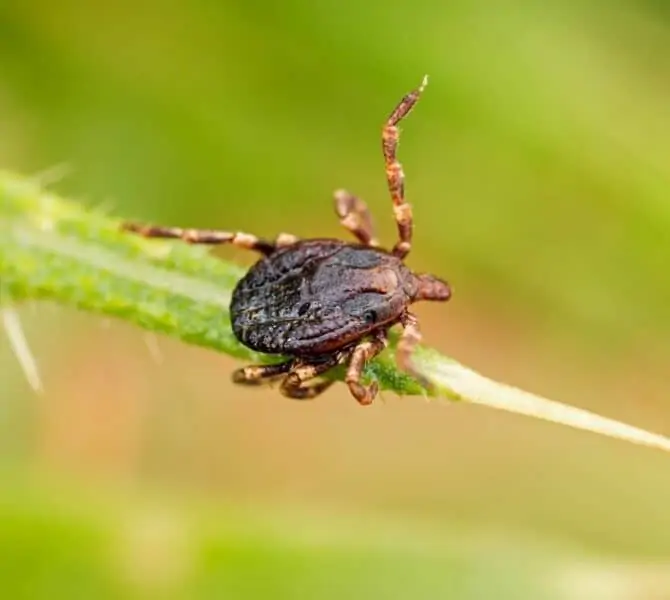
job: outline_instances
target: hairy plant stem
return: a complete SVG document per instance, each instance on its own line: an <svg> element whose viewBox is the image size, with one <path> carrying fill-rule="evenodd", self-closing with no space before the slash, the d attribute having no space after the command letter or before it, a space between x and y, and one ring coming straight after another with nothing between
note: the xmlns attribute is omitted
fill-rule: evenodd
<svg viewBox="0 0 670 600"><path fill-rule="evenodd" d="M238 266L211 256L206 248L175 242L149 240L119 231L120 221L65 200L42 188L38 181L0 171L0 303L9 305L24 300L48 300L97 314L116 317L135 324L144 329L178 338L186 342L210 348L249 362L274 362L280 358L254 353L236 340L231 331L228 305L234 285L243 272ZM433 396L477 403L623 439L633 442L670 450L670 440L569 406L548 400L486 378L433 350L421 347L416 354L415 364L436 384ZM402 395L427 395L417 382L397 369L394 358L397 336L392 336L390 348L367 367L366 376L378 380L380 388ZM342 378L343 370L338 368L331 376Z"/></svg>

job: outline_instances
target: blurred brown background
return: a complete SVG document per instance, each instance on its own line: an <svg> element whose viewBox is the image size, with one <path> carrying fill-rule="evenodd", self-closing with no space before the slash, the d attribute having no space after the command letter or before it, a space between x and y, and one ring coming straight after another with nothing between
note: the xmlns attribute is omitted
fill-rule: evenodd
<svg viewBox="0 0 670 600"><path fill-rule="evenodd" d="M395 239L380 150L381 123L397 100L428 72L431 80L422 102L404 125L400 153L415 214L416 240L410 265L444 275L456 289L451 304L417 307L428 344L495 379L661 433L670 434L670 285L669 114L670 12L666 3L640 0L494 3L490 1L242 2L20 2L0 2L0 166L32 174L64 162L73 170L52 187L91 206L106 205L116 215L167 223L252 231L259 234L342 235L331 205L332 190L344 186L367 199L384 241ZM473 406L432 404L386 394L383 401L361 410L341 385L314 403L291 403L275 392L239 389L228 382L234 361L114 322L42 304L19 310L47 390L39 397L30 390L4 338L0 337L1 415L0 575L12 597L288 597L615 598L670 598L670 458L656 452ZM223 254L247 265L252 257L228 248Z"/></svg>

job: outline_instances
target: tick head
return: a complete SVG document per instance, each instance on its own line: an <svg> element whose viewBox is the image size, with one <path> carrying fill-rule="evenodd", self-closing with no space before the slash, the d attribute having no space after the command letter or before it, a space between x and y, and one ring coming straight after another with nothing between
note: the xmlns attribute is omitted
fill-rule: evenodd
<svg viewBox="0 0 670 600"><path fill-rule="evenodd" d="M419 274L413 273L408 291L412 302L421 301L438 301L443 302L450 299L452 292L451 288L447 282L430 274L420 273Z"/></svg>

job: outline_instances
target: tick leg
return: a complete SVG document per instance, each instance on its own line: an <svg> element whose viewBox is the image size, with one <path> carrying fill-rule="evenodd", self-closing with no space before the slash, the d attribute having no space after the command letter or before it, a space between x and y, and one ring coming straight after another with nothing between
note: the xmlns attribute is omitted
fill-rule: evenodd
<svg viewBox="0 0 670 600"><path fill-rule="evenodd" d="M292 399L301 400L309 400L315 398L327 390L334 382L327 380L320 381L315 384L308 386L300 384L295 384L293 379L287 378L283 384L282 383L281 391L284 395Z"/></svg>
<svg viewBox="0 0 670 600"><path fill-rule="evenodd" d="M282 248L288 246L292 245L299 241L298 237L294 235L286 233L280 233L275 239L274 245L274 249Z"/></svg>
<svg viewBox="0 0 670 600"><path fill-rule="evenodd" d="M344 190L337 190L334 195L335 210L340 219L340 223L356 237L362 244L372 246L378 246L378 241L375 239L371 216L367 206L365 202L359 198Z"/></svg>
<svg viewBox="0 0 670 600"><path fill-rule="evenodd" d="M260 385L266 383L275 378L285 374L291 369L294 361L287 361L282 363L265 365L252 365L241 368L233 372L232 379L234 383L246 385Z"/></svg>
<svg viewBox="0 0 670 600"><path fill-rule="evenodd" d="M399 139L398 123L411 112L428 82L425 76L420 86L402 98L400 102L392 112L384 126L382 136L382 143L387 181L393 203L395 218L397 222L399 238L393 249L393 254L402 259L410 252L412 240L412 231L413 223L411 206L405 201L404 180L404 171L396 156Z"/></svg>
<svg viewBox="0 0 670 600"><path fill-rule="evenodd" d="M384 350L387 344L386 331L376 337L362 342L355 347L351 355L345 378L347 384L351 393L361 405L368 405L372 403L378 392L378 385L375 381L366 387L360 383L361 376L366 363Z"/></svg>
<svg viewBox="0 0 670 600"><path fill-rule="evenodd" d="M412 354L422 338L417 317L408 312L402 316L401 321L404 330L398 342L396 353L396 359L399 367L417 380L422 386L428 390L432 389L432 383L421 373L415 367L412 360Z"/></svg>
<svg viewBox="0 0 670 600"><path fill-rule="evenodd" d="M175 227L166 227L147 225L135 223L124 223L121 229L149 238L162 238L179 239L192 244L208 244L215 245L229 243L238 247L256 251L266 255L271 254L276 248L276 244L266 240L260 239L251 234L240 232L230 232L200 229L186 229Z"/></svg>
<svg viewBox="0 0 670 600"><path fill-rule="evenodd" d="M286 396L294 399L305 400L314 398L322 393L331 386L334 382L329 380L322 380L310 386L305 385L306 382L315 378L329 370L338 364L341 359L341 354L337 353L326 357L317 362L309 363L306 362L295 364L281 384L280 391Z"/></svg>

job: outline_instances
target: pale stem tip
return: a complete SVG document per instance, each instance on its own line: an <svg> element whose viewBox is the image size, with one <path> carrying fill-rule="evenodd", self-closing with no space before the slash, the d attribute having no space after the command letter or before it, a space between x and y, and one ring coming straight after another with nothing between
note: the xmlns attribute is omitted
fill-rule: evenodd
<svg viewBox="0 0 670 600"><path fill-rule="evenodd" d="M28 344L20 321L17 313L12 309L6 307L0 310L2 318L2 322L8 337L10 345L20 365L29 384L36 393L42 393L43 389L36 360Z"/></svg>

